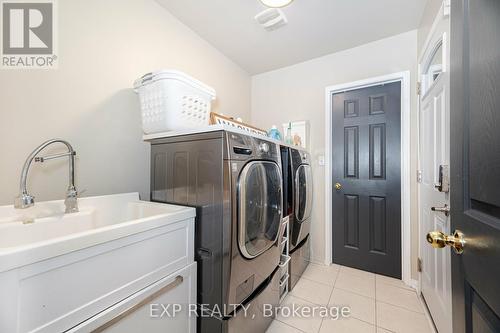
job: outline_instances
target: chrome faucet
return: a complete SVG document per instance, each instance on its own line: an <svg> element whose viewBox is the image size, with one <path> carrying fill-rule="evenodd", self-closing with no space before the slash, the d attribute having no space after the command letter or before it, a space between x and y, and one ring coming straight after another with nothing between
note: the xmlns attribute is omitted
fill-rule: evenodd
<svg viewBox="0 0 500 333"><path fill-rule="evenodd" d="M77 201L78 193L75 187L74 166L74 157L76 154L72 147L67 141L59 139L53 139L43 143L39 146L29 155L24 164L21 175L20 186L20 192L19 196L15 198L14 205L15 208L22 209L29 208L35 204L35 197L28 193L27 186L27 178L29 169L33 161L42 163L48 160L69 156L69 184L65 200L65 213L71 213L78 212L78 205ZM59 143L63 144L67 147L68 151L64 153L43 157L36 156L43 150L51 144Z"/></svg>

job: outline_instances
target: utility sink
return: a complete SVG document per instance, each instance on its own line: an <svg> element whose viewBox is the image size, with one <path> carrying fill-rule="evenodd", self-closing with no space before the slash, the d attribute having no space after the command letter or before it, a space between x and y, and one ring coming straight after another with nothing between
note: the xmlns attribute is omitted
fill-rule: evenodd
<svg viewBox="0 0 500 333"><path fill-rule="evenodd" d="M185 207L140 201L138 193L121 194L83 198L78 200L79 212L66 214L63 200L40 202L28 209L16 209L12 206L0 206L0 272L10 269L16 266L29 264L34 260L40 260L108 241L114 238L123 237L136 232L157 227L166 221L158 218L168 216L175 219L184 219L194 216L194 210Z"/></svg>
<svg viewBox="0 0 500 333"><path fill-rule="evenodd" d="M37 202L35 206L25 209L16 209L12 206L0 206L0 296L0 332L35 332L40 333L64 332L113 306L117 303L194 262L194 208L140 201L137 192L78 199L79 212L65 214L64 201Z"/></svg>

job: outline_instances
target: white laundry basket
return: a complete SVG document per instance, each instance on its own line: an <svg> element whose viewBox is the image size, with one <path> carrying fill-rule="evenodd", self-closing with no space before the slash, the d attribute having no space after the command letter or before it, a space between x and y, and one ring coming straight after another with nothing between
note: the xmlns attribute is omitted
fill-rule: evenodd
<svg viewBox="0 0 500 333"><path fill-rule="evenodd" d="M139 95L142 118L143 133L148 134L183 129L191 129L209 124L209 118L211 107L211 101L215 99L216 93L214 89L191 77L179 71L171 70L164 70L145 74L134 82L134 89Z"/></svg>

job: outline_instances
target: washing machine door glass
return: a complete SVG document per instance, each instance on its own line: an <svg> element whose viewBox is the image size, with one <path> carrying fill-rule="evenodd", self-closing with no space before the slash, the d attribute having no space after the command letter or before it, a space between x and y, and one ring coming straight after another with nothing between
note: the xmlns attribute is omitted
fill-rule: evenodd
<svg viewBox="0 0 500 333"><path fill-rule="evenodd" d="M312 170L310 165L303 164L299 166L296 172L295 183L295 211L296 219L300 222L306 220L310 217L312 208L312 197L313 193L312 186Z"/></svg>
<svg viewBox="0 0 500 333"><path fill-rule="evenodd" d="M282 204L281 185L281 175L279 167L275 162L255 161L247 164L243 169L240 175L238 184L239 238L239 244L240 250L245 257L250 258L254 258L268 249L276 242L278 237L282 214L281 209Z"/></svg>

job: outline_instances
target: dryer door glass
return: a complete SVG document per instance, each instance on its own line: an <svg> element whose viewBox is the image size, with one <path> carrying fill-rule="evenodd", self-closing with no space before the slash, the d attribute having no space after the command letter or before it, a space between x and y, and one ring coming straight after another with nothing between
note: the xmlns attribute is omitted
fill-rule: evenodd
<svg viewBox="0 0 500 333"><path fill-rule="evenodd" d="M282 214L281 209L282 204L281 185L281 175L279 167L276 163L261 161L248 163L243 169L240 175L238 188L239 200L239 243L240 249L243 255L248 258L254 258L268 249L276 242L278 237Z"/></svg>
<svg viewBox="0 0 500 333"><path fill-rule="evenodd" d="M312 208L312 197L313 193L312 186L312 173L310 165L304 165L299 166L296 172L295 185L296 190L295 205L295 209L296 219L301 222L308 219L310 217Z"/></svg>

